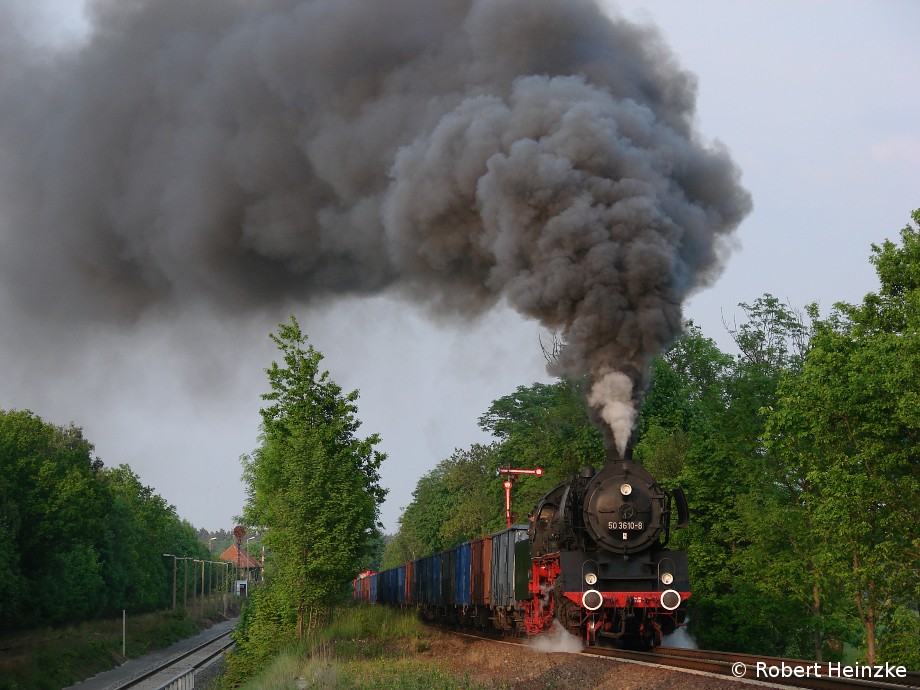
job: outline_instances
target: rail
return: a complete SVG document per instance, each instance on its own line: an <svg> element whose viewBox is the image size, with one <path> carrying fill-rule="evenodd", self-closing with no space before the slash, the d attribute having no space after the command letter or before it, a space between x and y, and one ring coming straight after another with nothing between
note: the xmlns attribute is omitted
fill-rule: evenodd
<svg viewBox="0 0 920 690"><path fill-rule="evenodd" d="M870 667L842 664L835 662L820 662L707 650L662 647L646 652L598 647L590 647L582 650L583 654L703 672L728 678L743 679L812 690L920 690L920 673L906 670L901 678L897 666L883 664L871 667L872 674L879 673L882 677L848 677L846 673L858 673ZM450 630L440 627L445 632L494 641L523 645L524 637L498 637L493 634L483 634Z"/></svg>
<svg viewBox="0 0 920 690"><path fill-rule="evenodd" d="M898 675L897 667L883 665L871 667L842 664L835 662L820 662L705 650L659 647L650 652L610 649L591 647L583 653L706 672L739 679L743 678L780 685L818 690L845 690L851 688L893 690L920 689L920 673L904 670L903 678ZM848 677L859 672L870 673L870 677ZM880 677L874 677L877 671Z"/></svg>
<svg viewBox="0 0 920 690"><path fill-rule="evenodd" d="M234 644L231 635L231 630L171 658L135 677L113 687L109 690L124 690L143 687L148 690L191 690L194 686L194 674L209 664Z"/></svg>

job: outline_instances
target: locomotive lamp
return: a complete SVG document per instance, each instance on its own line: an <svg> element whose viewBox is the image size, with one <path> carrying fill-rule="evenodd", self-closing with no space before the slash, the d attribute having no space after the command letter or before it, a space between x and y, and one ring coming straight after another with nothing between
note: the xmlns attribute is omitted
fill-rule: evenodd
<svg viewBox="0 0 920 690"><path fill-rule="evenodd" d="M682 598L678 592L672 589L668 589L663 592L660 599L662 607L670 611L676 609L681 604Z"/></svg>
<svg viewBox="0 0 920 690"><path fill-rule="evenodd" d="M672 573L666 572L661 575L661 582L665 585L671 585L674 579Z"/></svg>
<svg viewBox="0 0 920 690"><path fill-rule="evenodd" d="M623 496L629 496L632 492L632 487L629 483L625 483L620 486L620 491Z"/></svg>
<svg viewBox="0 0 920 690"><path fill-rule="evenodd" d="M596 590L592 589L585 592L582 596L582 605L588 610L593 612L600 608L604 602L602 594Z"/></svg>
<svg viewBox="0 0 920 690"><path fill-rule="evenodd" d="M585 581L589 586L593 586L598 581L597 574L588 572L585 577Z"/></svg>

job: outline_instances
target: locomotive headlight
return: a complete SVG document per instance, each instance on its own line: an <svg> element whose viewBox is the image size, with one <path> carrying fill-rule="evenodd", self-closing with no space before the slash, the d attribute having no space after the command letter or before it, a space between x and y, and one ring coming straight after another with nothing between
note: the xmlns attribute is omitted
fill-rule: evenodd
<svg viewBox="0 0 920 690"><path fill-rule="evenodd" d="M585 592L582 597L582 604L588 611L594 611L600 608L603 604L603 595L596 590L592 589Z"/></svg>
<svg viewBox="0 0 920 690"><path fill-rule="evenodd" d="M661 574L661 582L665 585L671 585L674 579L673 575L669 572L665 572Z"/></svg>
<svg viewBox="0 0 920 690"><path fill-rule="evenodd" d="M620 486L620 491L623 496L629 496L632 492L632 487L629 483L625 483Z"/></svg>
<svg viewBox="0 0 920 690"><path fill-rule="evenodd" d="M585 575L585 581L590 587L597 583L598 578L596 574L592 572L590 572Z"/></svg>
<svg viewBox="0 0 920 690"><path fill-rule="evenodd" d="M661 606L670 611L675 609L681 604L682 599L679 593L672 589L663 591L660 597Z"/></svg>

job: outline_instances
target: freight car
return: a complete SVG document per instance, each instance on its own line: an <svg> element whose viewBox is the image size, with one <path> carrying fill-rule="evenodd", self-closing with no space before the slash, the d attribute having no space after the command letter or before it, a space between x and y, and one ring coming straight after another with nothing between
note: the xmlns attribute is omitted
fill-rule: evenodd
<svg viewBox="0 0 920 690"><path fill-rule="evenodd" d="M416 608L424 619L515 634L539 634L550 630L555 619L587 644L647 648L660 644L662 638L684 623L686 600L691 596L686 553L666 549L672 529L685 527L689 521L688 503L681 489L670 491L661 488L647 470L628 456L612 456L598 472L588 466L580 474L550 490L537 505L529 525L518 525L380 573L364 572L354 581L354 596L361 601Z"/></svg>

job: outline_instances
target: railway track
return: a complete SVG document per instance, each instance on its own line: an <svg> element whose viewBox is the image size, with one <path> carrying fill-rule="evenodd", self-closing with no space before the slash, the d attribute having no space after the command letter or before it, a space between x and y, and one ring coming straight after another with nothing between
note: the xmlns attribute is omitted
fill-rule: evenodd
<svg viewBox="0 0 920 690"><path fill-rule="evenodd" d="M232 631L228 631L189 650L168 659L139 675L115 685L110 686L108 690L164 690L168 689L181 690L194 687L193 681L189 684L189 677L194 677L194 673L210 664L234 644L231 638Z"/></svg>
<svg viewBox="0 0 920 690"><path fill-rule="evenodd" d="M867 667L834 663L784 659L780 658L705 650L660 647L650 652L595 648L587 649L584 653L705 672L728 677L742 678L798 688L806 688L818 690L843 690L853 688L895 690L904 690L908 688L920 688L920 673L905 670L902 678L899 674L897 667ZM881 677L875 677L877 668Z"/></svg>
<svg viewBox="0 0 920 690"><path fill-rule="evenodd" d="M778 685L819 690L879 689L884 690L920 690L920 673L905 670L902 678L895 667L880 667L883 677L847 677L847 673L856 674L867 667L824 662L785 659L754 655L706 650L660 647L648 652L593 647L582 650L582 654L623 660L708 673L727 678L754 680ZM519 637L499 638L493 635L444 631L489 640L524 645L524 639Z"/></svg>

